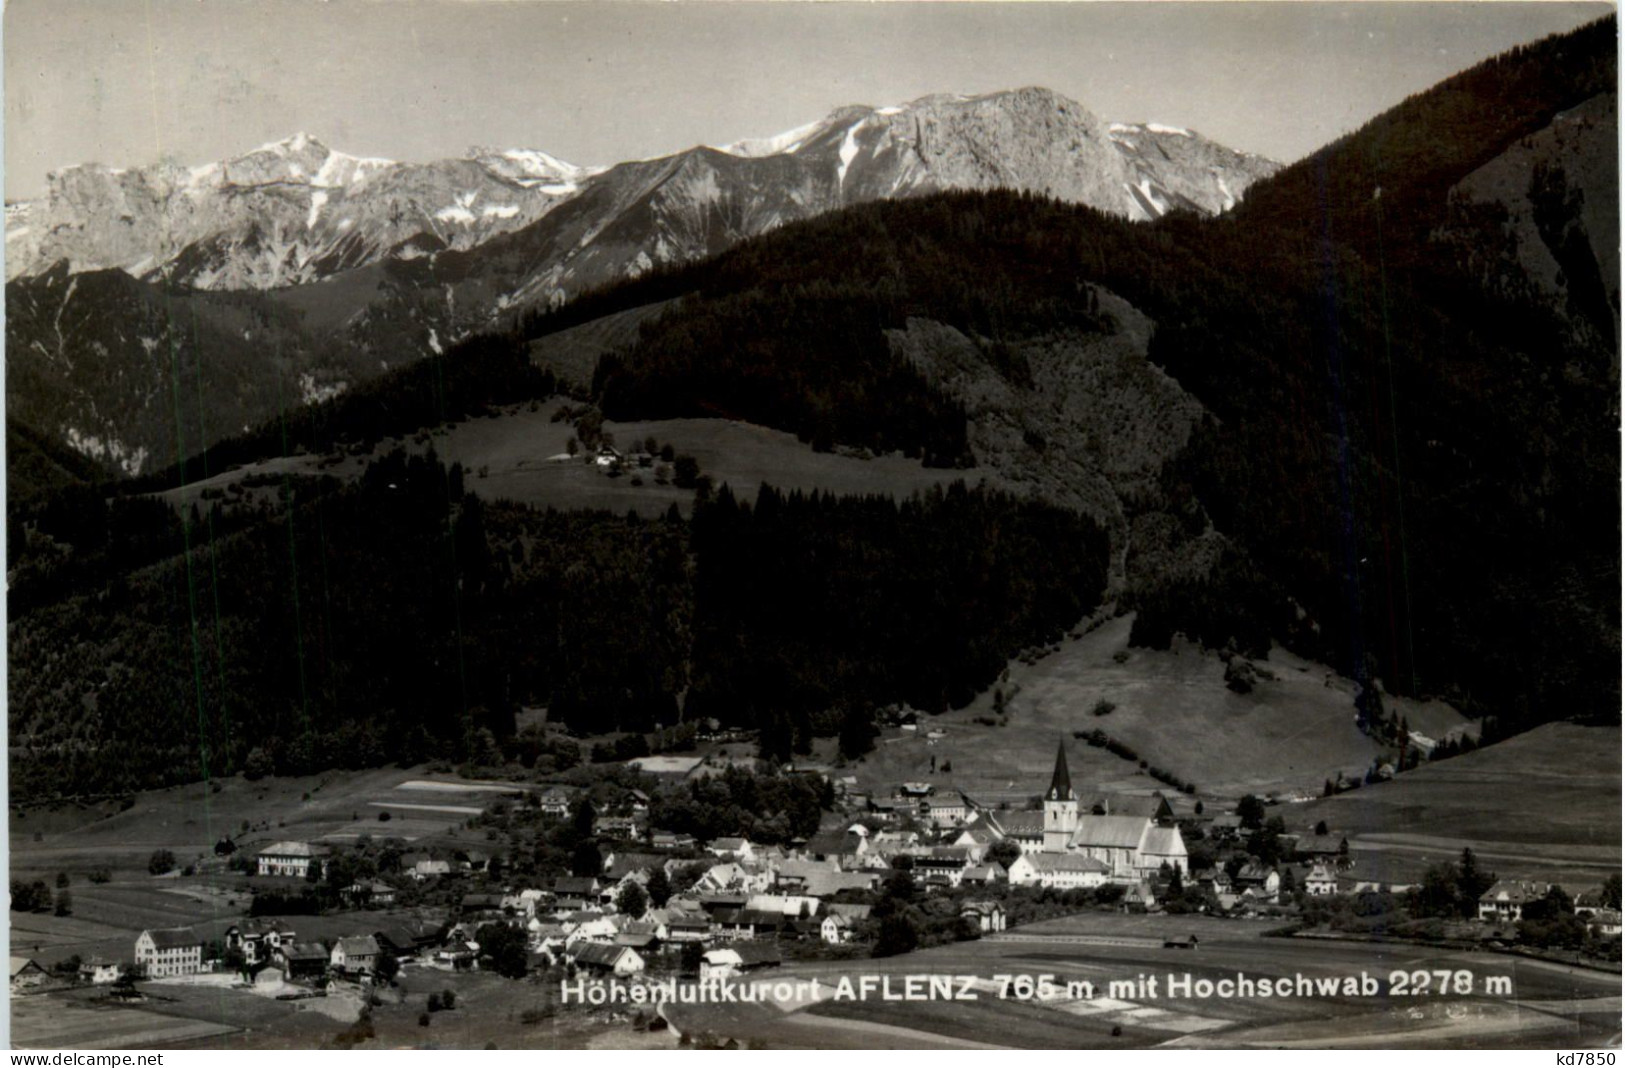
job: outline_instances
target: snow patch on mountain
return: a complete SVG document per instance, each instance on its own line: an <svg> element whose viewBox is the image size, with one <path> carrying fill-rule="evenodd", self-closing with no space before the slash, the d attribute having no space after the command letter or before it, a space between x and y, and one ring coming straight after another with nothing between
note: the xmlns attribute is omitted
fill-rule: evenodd
<svg viewBox="0 0 1625 1068"><path fill-rule="evenodd" d="M306 229L314 229L321 212L327 201L328 195L325 190L318 190L312 194L311 202L306 221Z"/></svg>
<svg viewBox="0 0 1625 1068"><path fill-rule="evenodd" d="M825 120L819 120L765 138L745 139L725 145L712 146L715 150L743 158L754 158L782 154L792 154L800 148L804 142L823 127Z"/></svg>
<svg viewBox="0 0 1625 1068"><path fill-rule="evenodd" d="M838 184L843 187L848 169L851 163L857 156L859 149L856 137L858 130L864 125L864 121L860 121L848 128L839 151Z"/></svg>

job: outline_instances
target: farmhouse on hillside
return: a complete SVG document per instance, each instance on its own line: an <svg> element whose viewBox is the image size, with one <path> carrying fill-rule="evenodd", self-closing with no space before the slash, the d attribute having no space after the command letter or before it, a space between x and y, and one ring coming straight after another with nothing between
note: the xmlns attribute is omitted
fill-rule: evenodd
<svg viewBox="0 0 1625 1068"><path fill-rule="evenodd" d="M50 977L48 972L32 959L12 956L10 960L10 989L14 993L35 988L48 983Z"/></svg>

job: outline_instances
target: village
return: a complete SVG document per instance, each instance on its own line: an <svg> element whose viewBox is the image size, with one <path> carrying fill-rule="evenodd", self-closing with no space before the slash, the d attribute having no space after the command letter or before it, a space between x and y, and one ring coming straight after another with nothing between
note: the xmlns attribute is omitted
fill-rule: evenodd
<svg viewBox="0 0 1625 1068"><path fill-rule="evenodd" d="M222 836L185 874L244 886L247 913L206 924L142 929L121 953L33 959L21 938L13 941L10 989L19 997L88 992L113 1004L136 1005L165 990L212 983L288 1004L336 998L325 1010L353 1026L408 978L442 976L449 985L429 998L419 1023L455 1003L457 978L483 974L534 984L547 1013L566 1011L555 996L559 980L723 982L788 965L894 956L935 945L1007 938L1023 925L1075 914L1162 917L1168 946L1196 947L1180 924L1197 916L1366 937L1413 938L1527 952L1566 951L1619 965L1619 877L1592 888L1491 877L1468 856L1413 883L1384 882L1360 870L1345 836L1326 826L1289 827L1279 808L1249 795L1218 814L1183 795L1091 793L1074 788L1063 741L1044 792L1022 807L985 803L944 782L904 781L882 797L831 766L766 769L753 759L666 755L632 758L592 785L538 784L501 792L467 821L471 830L570 844L565 872L531 875L499 848L429 846L388 837L388 823L350 843ZM659 824L655 817L709 790L754 789L758 781L788 782L819 798L816 832L765 843L744 834L705 837ZM14 908L51 906L48 886L13 886ZM153 857L153 877L173 876L174 857Z"/></svg>

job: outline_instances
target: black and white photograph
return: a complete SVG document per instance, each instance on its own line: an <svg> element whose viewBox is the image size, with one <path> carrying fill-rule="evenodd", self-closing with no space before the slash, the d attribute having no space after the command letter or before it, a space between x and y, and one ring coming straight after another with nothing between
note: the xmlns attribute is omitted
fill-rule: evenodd
<svg viewBox="0 0 1625 1068"><path fill-rule="evenodd" d="M1621 1043L1621 305L1617 7L1597 2L803 2L799 0L12 0L4 6L6 759L10 1050L135 1052L123 1065L188 1065L221 1050L1098 1050L1115 1066L1158 1050L1562 1050L1558 1064L1612 1065Z"/></svg>

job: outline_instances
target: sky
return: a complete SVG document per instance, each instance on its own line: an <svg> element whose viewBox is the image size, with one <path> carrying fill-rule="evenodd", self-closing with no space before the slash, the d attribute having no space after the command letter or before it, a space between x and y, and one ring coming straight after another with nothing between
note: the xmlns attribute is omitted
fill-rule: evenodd
<svg viewBox="0 0 1625 1068"><path fill-rule="evenodd" d="M1039 84L1071 97L1109 121L1154 121L1191 128L1231 147L1291 162L1440 79L1499 51L1606 15L1609 5L1564 3L877 2L556 0L8 0L4 15L5 194L8 201L41 195L49 171L87 160L122 168L169 160L189 165L230 157L301 131L347 153L420 161L462 154L473 146L538 148L576 164L605 164L775 133L817 119L845 104L888 105L939 92L976 93Z"/></svg>

